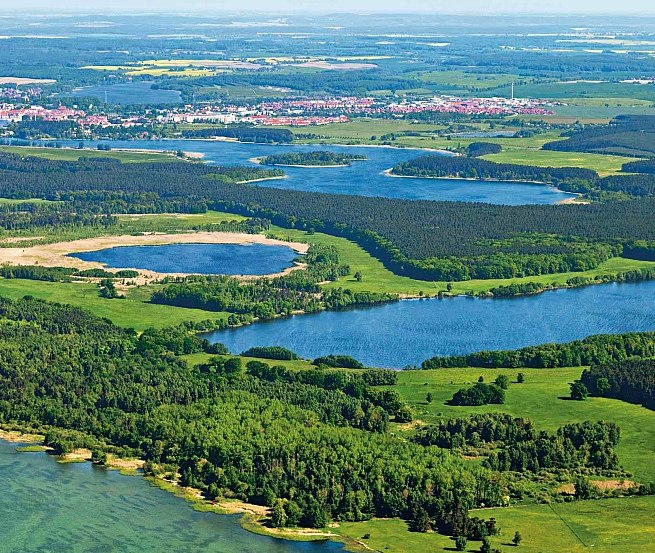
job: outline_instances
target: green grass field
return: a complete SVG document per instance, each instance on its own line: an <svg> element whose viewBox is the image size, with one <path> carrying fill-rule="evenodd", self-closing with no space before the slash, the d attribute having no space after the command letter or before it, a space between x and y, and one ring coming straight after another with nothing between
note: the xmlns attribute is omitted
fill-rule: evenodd
<svg viewBox="0 0 655 553"><path fill-rule="evenodd" d="M287 361L285 360L274 360L233 355L216 355L204 353L196 353L179 356L180 358L185 360L189 365L194 366L200 364L207 363L210 359L215 357L226 358L226 359L238 357L241 359L244 366L250 361L257 361L264 362L272 366L283 366L289 369L298 370L305 370L313 367L313 365L308 361L300 359Z"/></svg>
<svg viewBox="0 0 655 553"><path fill-rule="evenodd" d="M425 422L483 412L502 412L533 419L538 428L551 431L567 423L589 420L603 420L615 422L621 429L621 439L617 451L621 464L643 482L655 481L655 413L640 406L603 398L593 398L580 402L563 399L569 392L568 383L580 376L581 368L557 369L451 369L399 372L399 384L393 387L413 408L418 419ZM515 549L510 540L518 530L524 539L517 550L532 553L580 553L592 549L601 553L631 553L635 551L649 551L655 535L655 497L649 496L551 504L519 504L507 508L487 509L471 512L472 516L497 519L502 534L492 540L493 546L505 551ZM346 538L347 543L360 542L348 548L354 551L414 552L454 551L454 542L451 538L433 533L423 534L410 531L406 522L395 519L341 524L334 530ZM475 382L481 374L486 381L491 381L499 374L506 374L513 382L519 370L525 374L525 383L513 383L507 392L505 405L476 407L457 407L444 405L456 390ZM467 551L479 551L480 542L469 542ZM425 398L429 391L434 397L429 405Z"/></svg>
<svg viewBox="0 0 655 553"><path fill-rule="evenodd" d="M38 198L26 199L20 199L0 198L0 205L9 205L32 204L42 204L42 205L59 203L57 202Z"/></svg>
<svg viewBox="0 0 655 553"><path fill-rule="evenodd" d="M624 164L636 160L633 158L576 152L566 152L521 148L506 149L502 153L483 156L487 160L499 163L506 163L524 165L532 165L542 167L579 167L594 170L601 176L606 176L618 173Z"/></svg>
<svg viewBox="0 0 655 553"><path fill-rule="evenodd" d="M142 331L148 328L160 328L177 325L187 321L201 322L210 319L226 318L228 314L210 312L194 309L189 309L146 303L153 288L141 288L131 291L125 299L106 299L99 296L98 285L86 283L58 283L13 279L0 279L0 296L18 299L28 295L41 299L80 307L98 316L108 318L117 325Z"/></svg>
<svg viewBox="0 0 655 553"><path fill-rule="evenodd" d="M634 553L640 551L651 551L655 532L655 519L651 516L655 509L655 496L589 501L550 505L534 505L477 511L472 511L472 515L486 518L495 517L502 533L492 540L493 547L505 552L514 550L529 553L580 553L591 550L600 553ZM448 537L433 533L423 534L409 531L406 522L398 520L373 520L359 523L342 523L335 530L345 537L366 545L360 548L354 547L349 549L359 551L382 551L390 553L454 551L454 541ZM518 549L510 543L516 530L522 534L522 541ZM479 551L480 542L469 541L466 551L471 552ZM365 534L371 534L369 539L362 539Z"/></svg>
<svg viewBox="0 0 655 553"><path fill-rule="evenodd" d="M655 413L640 406L604 398L591 398L580 402L561 399L569 396L569 383L580 377L583 368L567 368L563 369L446 369L423 371L403 371L399 373L399 383L394 388L413 409L417 419L429 423L441 418L451 418L475 413L500 412L533 419L538 428L551 431L570 422L581 422L585 420L603 420L615 422L621 428L622 437L617 450L622 465L644 482L655 481ZM462 407L445 405L456 391L477 382L480 375L489 383L499 374L506 374L514 383L518 372L525 373L525 382L521 384L513 383L506 393L506 403L501 405L474 407ZM425 399L428 392L434 397L432 403L428 404Z"/></svg>
<svg viewBox="0 0 655 553"><path fill-rule="evenodd" d="M117 159L124 163L167 162L181 161L173 155L157 152L147 153L141 152L117 151L115 150L105 151L90 149L54 148L42 147L18 146L0 146L0 152L24 156L32 156L61 161L76 161L83 157L88 157L110 159Z"/></svg>

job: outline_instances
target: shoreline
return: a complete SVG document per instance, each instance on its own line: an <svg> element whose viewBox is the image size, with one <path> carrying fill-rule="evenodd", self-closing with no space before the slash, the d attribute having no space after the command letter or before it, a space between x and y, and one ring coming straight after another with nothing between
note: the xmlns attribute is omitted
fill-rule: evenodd
<svg viewBox="0 0 655 553"><path fill-rule="evenodd" d="M193 141L224 142L233 142L243 144L247 144L278 147L279 146L293 147L300 146L321 146L345 148L387 148L401 150L411 150L433 152L451 156L460 156L461 154L441 148L409 147L411 146L396 146L384 144L351 144L320 142L306 142L300 141L289 143L266 144L247 141L239 141L238 139L227 137L209 137L207 138L163 138L158 141Z"/></svg>
<svg viewBox="0 0 655 553"><path fill-rule="evenodd" d="M258 157L248 158L248 162L254 163L263 167L276 167L299 168L317 169L328 168L339 168L350 167L351 164L322 165L305 165L283 164L263 164L262 161L263 158ZM356 160L359 161L364 161L362 160Z"/></svg>
<svg viewBox="0 0 655 553"><path fill-rule="evenodd" d="M270 177L266 177L257 179L253 179L244 181L239 181L235 184L241 184L239 185L247 184L276 180L286 179L288 177L285 173L285 175L274 176Z"/></svg>
<svg viewBox="0 0 655 553"><path fill-rule="evenodd" d="M112 148L109 150L98 150L97 148L87 147L79 148L71 146L52 147L44 145L42 146L11 144L2 144L1 146L12 148L23 148L37 150L59 150L95 153L102 155L108 152L135 153L152 155L155 154L176 158L182 161L187 160L202 160L206 154L199 152L190 152L184 151L185 158L179 158L174 150L141 148ZM48 139L38 139L41 140L50 140Z"/></svg>
<svg viewBox="0 0 655 553"><path fill-rule="evenodd" d="M583 196L583 194L564 191L552 184L541 181L517 180L509 179L511 180L489 179L452 176L426 176L398 175L393 173L393 168L389 168L382 172L385 176L393 178L406 178L421 179L444 180L456 180L476 182L502 182L516 184L528 184L546 186L560 193L573 195L574 197L558 201L555 205L559 205L569 203L580 203L580 205L585 205L581 202L576 202L574 201Z"/></svg>
<svg viewBox="0 0 655 553"><path fill-rule="evenodd" d="M151 485L185 500L193 510L219 515L241 515L236 522L245 531L278 539L309 542L316 541L332 541L349 544L349 538L326 530L298 527L294 528L274 528L266 526L265 521L271 510L267 507L235 499L221 498L211 501L204 498L200 490L194 488L182 487L176 482L160 476L143 474L143 467L146 462L142 459L127 459L108 453L106 463L97 465L107 470L116 470L123 476L144 478ZM0 440L10 444L29 444L23 450L17 445L16 453L42 453L56 458L55 462L62 464L91 462L91 451L84 448L78 449L63 455L53 455L52 450L43 444L45 436L41 434L22 433L18 430L8 431L0 428Z"/></svg>
<svg viewBox="0 0 655 553"><path fill-rule="evenodd" d="M120 246L143 246L181 244L235 244L239 245L258 244L269 246L286 246L302 256L309 250L309 243L291 242L269 238L260 234L254 234L219 232L189 232L177 234L154 233L137 235L102 236L71 241L25 247L0 248L0 264L21 265L38 265L48 267L66 267L80 270L101 268L113 272L131 269L139 272L139 276L135 279L139 285L169 277L183 277L197 273L162 273L140 268L107 268L103 263L86 261L70 256L70 254L94 251ZM287 275L295 271L306 268L306 264L294 262L294 265L278 273L263 275L231 275L242 280L253 280Z"/></svg>

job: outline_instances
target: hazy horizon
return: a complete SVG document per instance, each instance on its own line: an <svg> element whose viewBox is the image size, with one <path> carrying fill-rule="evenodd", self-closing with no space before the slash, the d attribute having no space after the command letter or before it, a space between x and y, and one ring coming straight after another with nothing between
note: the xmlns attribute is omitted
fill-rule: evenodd
<svg viewBox="0 0 655 553"><path fill-rule="evenodd" d="M201 0L190 0L180 5L180 1L164 0L157 2L146 0L116 0L103 5L90 6L87 0L65 0L58 2L54 11L52 0L25 0L19 6L13 5L8 9L0 9L0 14L5 14L47 11L52 14L76 11L83 13L132 13L136 12L159 13L186 13L201 12L226 15L256 13L284 14L301 13L392 13L401 14L422 13L474 15L612 15L620 14L631 15L655 15L651 2L646 0L634 0L622 3L606 0L552 0L546 4L539 2L513 2L506 0L465 0L454 6L450 0L403 0L401 10L398 2L389 0L316 0L302 3L295 0L246 0L221 2L219 6L215 1Z"/></svg>

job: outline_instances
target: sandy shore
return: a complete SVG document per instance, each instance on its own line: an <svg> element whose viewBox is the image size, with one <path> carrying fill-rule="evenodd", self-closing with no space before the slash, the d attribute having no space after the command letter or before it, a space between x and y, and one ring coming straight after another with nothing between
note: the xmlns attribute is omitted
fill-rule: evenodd
<svg viewBox="0 0 655 553"><path fill-rule="evenodd" d="M249 184L253 183L260 182L275 180L279 180L287 178L287 175L281 175L277 176L267 177L256 179L254 179L242 181L238 181L237 184Z"/></svg>
<svg viewBox="0 0 655 553"><path fill-rule="evenodd" d="M393 167L382 172L386 176L394 178L430 179L437 180L458 180L476 182L504 182L518 184L530 184L550 187L554 191L566 194L576 194L572 197L559 201L554 205L563 205L567 204L584 205L592 203L588 201L580 201L579 198L583 196L582 194L569 192L562 190L551 184L545 182L524 180L508 180L490 179L470 178L451 176L442 177L428 176L397 175L392 173Z"/></svg>
<svg viewBox="0 0 655 553"><path fill-rule="evenodd" d="M105 268L102 263L85 261L72 257L67 254L99 250L119 246L136 246L192 243L213 244L254 244L286 246L301 254L306 254L309 244L270 239L262 235L254 234L217 232L197 232L195 233L167 234L152 233L134 236L129 235L115 236L107 236L21 248L0 248L0 264L21 265L38 265L50 267L67 267L82 270L96 268ZM189 273L159 273L138 268L123 267L123 269L136 269L146 282L170 276L187 276ZM281 276L305 267L305 264L297 264L280 273L266 276ZM252 279L261 277L250 275L243 275L236 278ZM113 272L120 269L110 269L106 269Z"/></svg>

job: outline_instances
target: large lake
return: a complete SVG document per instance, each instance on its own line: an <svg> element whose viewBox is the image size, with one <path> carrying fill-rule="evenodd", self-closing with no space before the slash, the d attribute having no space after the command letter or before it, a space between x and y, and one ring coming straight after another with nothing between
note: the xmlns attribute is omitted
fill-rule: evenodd
<svg viewBox="0 0 655 553"><path fill-rule="evenodd" d="M2 518L0 537L0 552L5 553L19 553L53 551L82 552L158 553L164 551L191 551L199 553L249 553L256 551L279 553L323 553L341 551L342 547L335 543L304 543L279 540L248 533L239 526L236 517L196 512L183 500L152 486L142 477L129 477L84 463L60 464L53 458L41 453L17 453L15 444L0 441L0 511Z"/></svg>
<svg viewBox="0 0 655 553"><path fill-rule="evenodd" d="M284 346L307 358L334 353L351 355L368 365L397 368L420 363L431 356L463 354L483 350L512 349L549 342L564 342L583 338L592 334L655 330L655 282L598 285L582 288L551 291L534 296L504 299L480 299L465 297L423 300L407 300L380 306L295 316L207 334L210 340L224 343L233 352L237 353L254 346Z"/></svg>
<svg viewBox="0 0 655 553"><path fill-rule="evenodd" d="M279 188L340 194L375 196L416 200L459 201L514 205L531 204L552 204L568 199L574 196L546 185L498 181L470 181L458 179L395 178L384 175L384 171L402 162L432 153L421 150L378 147L355 147L292 145L270 145L215 141L191 140L136 141L100 141L114 148L179 150L202 153L206 161L220 165L255 165L250 159L286 152L326 151L364 155L368 160L356 162L347 167L311 168L282 167L288 178L258 183L258 185ZM78 141L62 141L66 146L77 147ZM98 142L86 141L86 147L96 147Z"/></svg>
<svg viewBox="0 0 655 553"><path fill-rule="evenodd" d="M123 246L94 251L74 253L69 255L86 261L103 263L110 268L125 268L144 269L162 273L180 273L242 275L264 275L278 273L292 266L298 254L287 246L252 244L171 244L167 245L141 246Z"/></svg>

